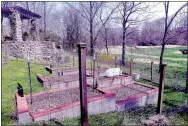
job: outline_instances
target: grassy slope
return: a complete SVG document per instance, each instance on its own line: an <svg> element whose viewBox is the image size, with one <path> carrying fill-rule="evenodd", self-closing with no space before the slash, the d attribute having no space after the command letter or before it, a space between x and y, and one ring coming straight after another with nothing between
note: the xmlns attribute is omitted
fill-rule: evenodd
<svg viewBox="0 0 188 126"><path fill-rule="evenodd" d="M25 60L18 60L20 61L15 60L13 61L12 61L8 64L6 66L2 67L2 124L7 124L12 123L12 120L10 118L14 111L14 95L17 89L17 83L20 83L23 87L25 95L29 93L28 79L27 66L26 62L23 61ZM44 67L35 64L31 64L31 76L32 86L32 90L34 93L37 92L44 91L43 87L42 86L37 80L35 75L38 73L41 73L45 75L49 75L49 73L45 71Z"/></svg>

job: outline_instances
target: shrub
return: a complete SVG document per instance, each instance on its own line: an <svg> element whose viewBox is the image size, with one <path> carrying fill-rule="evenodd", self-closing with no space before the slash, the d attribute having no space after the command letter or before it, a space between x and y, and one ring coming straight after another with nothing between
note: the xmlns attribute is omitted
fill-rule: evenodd
<svg viewBox="0 0 188 126"><path fill-rule="evenodd" d="M113 61L114 59L112 54L108 54L108 55L105 53L100 53L99 55L99 59L100 61L104 61L108 62L109 61Z"/></svg>
<svg viewBox="0 0 188 126"><path fill-rule="evenodd" d="M29 36L29 35L26 31L25 33L24 31L23 36Z"/></svg>

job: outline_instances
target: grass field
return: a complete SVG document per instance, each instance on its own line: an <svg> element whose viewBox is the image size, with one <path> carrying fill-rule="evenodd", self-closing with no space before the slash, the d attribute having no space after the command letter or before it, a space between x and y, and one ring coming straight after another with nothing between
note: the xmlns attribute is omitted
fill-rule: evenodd
<svg viewBox="0 0 188 126"><path fill-rule="evenodd" d="M3 125L16 123L16 121L12 118L14 114L14 95L16 92L17 83L19 83L23 86L25 95L29 93L28 76L27 67L27 63L22 59L15 59L11 61L6 65L2 66L2 123ZM164 84L171 85L179 85L185 87L185 80L186 66L186 62L177 58L186 59L185 55L174 53L183 47L178 47L176 48L166 48L164 58L169 58L163 60L167 63L166 78L166 83ZM174 91L167 88L164 92L164 109L170 108L184 104L185 96L184 92ZM33 93L40 92L47 90L42 87L36 78L36 73L40 73L46 76L51 75L45 70L45 66L40 65L33 62L31 65L31 69L32 89ZM118 116L123 114L115 113L110 113L103 115L98 115L89 117L90 124L97 125L101 125L101 121L107 122L103 124L119 125L121 122L117 121ZM187 112L182 114L174 114L169 117L170 123L175 125L180 124L184 125L188 124L188 116ZM145 74L145 76L150 76L150 72L149 67L150 67L150 63L137 62L136 64L137 68L132 71ZM135 49L131 51L138 55L134 55L128 54L127 57L128 59L133 58L147 59L149 59L148 56L138 56L140 54L147 55ZM79 124L77 123L79 122L78 118L74 118L70 119L66 119L59 122L65 125ZM160 49L140 49L143 51L148 53L153 56L160 56ZM154 69L156 77L158 76L158 64L154 64ZM144 80L140 80L138 81L157 86L156 83L152 83ZM139 123L140 118L135 115L136 121L132 124ZM70 62L63 65L68 66L72 65L72 59ZM174 63L179 64L175 66L167 66ZM88 59L87 63L87 67L89 68L90 62ZM76 57L75 62L77 66L78 60ZM130 121L131 117L126 119ZM169 60L171 59L177 59L175 60ZM116 54L116 56L121 56L119 55ZM126 69L128 73L128 71L130 70ZM50 121L49 125L52 123Z"/></svg>

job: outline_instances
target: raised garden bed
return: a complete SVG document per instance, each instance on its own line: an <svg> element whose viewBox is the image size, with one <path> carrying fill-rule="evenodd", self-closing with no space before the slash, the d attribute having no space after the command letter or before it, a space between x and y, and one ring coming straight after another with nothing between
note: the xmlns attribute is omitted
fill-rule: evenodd
<svg viewBox="0 0 188 126"><path fill-rule="evenodd" d="M121 85L116 85L108 88L98 89L101 90L106 91L110 91L114 93L116 93L116 105L117 111L122 111L127 109L134 108L140 106L144 106L148 104L155 104L157 103L158 95L158 88L153 86L140 83L136 82L132 83L134 84L125 85L127 86Z"/></svg>
<svg viewBox="0 0 188 126"><path fill-rule="evenodd" d="M19 122L24 123L32 121L40 121L54 119L60 119L80 116L80 105L79 92L79 88L77 87L73 87L75 88L69 88L58 90L52 90L48 92L33 94L33 100L31 105L29 95L22 97L18 96L20 95L16 95L17 99L17 106L22 106L22 107L18 107L18 112L20 112L23 107L24 109L21 113L18 113L19 117L23 118L19 118ZM115 111L115 93L105 91L101 91L97 89L95 89L94 93L92 88L88 86L88 95L87 93L88 99L88 114L90 115L104 113ZM21 98L23 100L18 100Z"/></svg>
<svg viewBox="0 0 188 126"><path fill-rule="evenodd" d="M98 87L100 88L104 88L116 85L121 85L119 84L124 85L125 85L133 83L133 77L125 73L122 73L124 74L118 76L112 77L108 77L104 76L96 77ZM91 80L88 80L89 85L92 85L93 81L93 79L89 79Z"/></svg>
<svg viewBox="0 0 188 126"><path fill-rule="evenodd" d="M74 74L78 74L79 73L79 69L76 67L62 67L58 68L48 67L47 65L46 70L48 71L55 76L68 75ZM95 76L100 76L100 74L104 73L107 68L96 68L95 71ZM87 69L86 72L87 76L93 76L93 71L91 69Z"/></svg>
<svg viewBox="0 0 188 126"><path fill-rule="evenodd" d="M39 74L37 74L37 77L38 81L42 83L45 88L54 89L61 88L65 88L70 87L79 86L79 74L73 74L69 75L57 76L44 77L43 75ZM90 82L92 78L91 77L87 77L87 81L89 81Z"/></svg>
<svg viewBox="0 0 188 126"><path fill-rule="evenodd" d="M63 88L78 86L79 86L79 74L75 74L69 75L58 76L44 77L43 75L39 74L37 74L37 78L43 85L45 87L50 89ZM133 78L127 74L121 74L123 75L112 77L96 77L97 81L98 87L102 88L105 87L109 87L115 85L123 84L124 85L128 84L133 83ZM94 84L93 83L93 77L91 76L87 76L87 83L90 85Z"/></svg>
<svg viewBox="0 0 188 126"><path fill-rule="evenodd" d="M47 72L48 71L55 76L67 75L74 74L78 74L79 72L79 71L78 67L64 67L56 68L48 66L46 68Z"/></svg>
<svg viewBox="0 0 188 126"><path fill-rule="evenodd" d="M108 68L96 68L95 71L95 77L101 76L107 69ZM86 73L87 71L87 76L93 76L93 70L89 69L87 69Z"/></svg>

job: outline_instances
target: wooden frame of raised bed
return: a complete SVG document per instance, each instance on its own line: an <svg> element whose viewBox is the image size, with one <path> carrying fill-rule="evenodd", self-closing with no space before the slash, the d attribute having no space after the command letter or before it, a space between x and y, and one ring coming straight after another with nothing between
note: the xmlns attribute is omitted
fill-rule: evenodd
<svg viewBox="0 0 188 126"><path fill-rule="evenodd" d="M64 104L50 108L45 109L43 106L43 109L37 109L38 110L32 112L32 108L28 102L26 101L29 100L30 95L25 95L24 97L20 97L17 93L16 95L17 109L18 121L23 124L34 121L44 121L52 119L60 119L74 117L80 116L80 101L75 101L70 103ZM88 111L89 115L92 115L104 113L115 111L115 93L105 91L101 91L97 89L95 89L95 93L97 90L98 94L99 95L94 95L89 98L88 99ZM35 99L39 98L39 102L40 102L42 103L41 98L41 97L48 96L51 94L55 93L62 92L66 93L71 90L79 90L79 88L77 87L70 87L72 88L68 88L59 90L51 90L48 92L39 93L33 94L33 104L35 104ZM88 84L88 88L92 88L89 86ZM79 95L78 94L74 94L77 95L79 98ZM73 100L69 99L67 99L71 101ZM42 105L40 103L37 103L38 104ZM67 96L66 96L64 97L69 97ZM35 107L33 108L36 109Z"/></svg>
<svg viewBox="0 0 188 126"><path fill-rule="evenodd" d="M144 106L148 104L157 104L158 97L158 93L159 91L158 87L156 87L137 82L134 82L134 83L127 85L117 85L106 88L98 88L99 90L111 92L116 93L116 107L117 111L121 111L129 109L134 108L141 106ZM130 95L129 95L129 93L133 93L134 94ZM123 88L127 88L128 89L123 89ZM134 93L132 92L136 92Z"/></svg>

